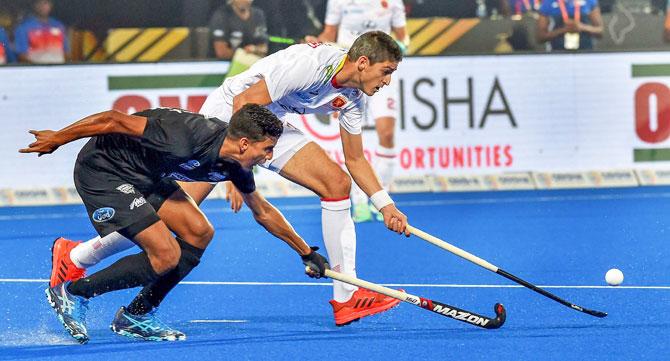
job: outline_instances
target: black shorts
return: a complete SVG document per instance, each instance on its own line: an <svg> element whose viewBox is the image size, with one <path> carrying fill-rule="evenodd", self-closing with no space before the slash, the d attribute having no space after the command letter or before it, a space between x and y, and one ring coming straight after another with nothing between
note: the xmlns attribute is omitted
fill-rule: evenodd
<svg viewBox="0 0 670 361"><path fill-rule="evenodd" d="M116 175L103 170L93 169L84 164L77 162L75 166L74 175L75 186L86 208L92 224L101 237L117 231L127 237L133 237L143 230L160 220L157 212L163 204L180 186L174 180L163 180L157 183L135 184Z"/></svg>

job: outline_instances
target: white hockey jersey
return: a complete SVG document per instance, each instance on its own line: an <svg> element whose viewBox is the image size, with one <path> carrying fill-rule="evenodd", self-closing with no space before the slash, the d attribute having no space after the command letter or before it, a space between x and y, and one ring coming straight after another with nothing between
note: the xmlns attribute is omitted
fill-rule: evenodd
<svg viewBox="0 0 670 361"><path fill-rule="evenodd" d="M366 32L376 30L380 30L388 34L391 33L392 28L404 27L406 23L406 17L404 7L402 0L329 0L325 20L325 24L338 26L338 32L337 43L343 46L349 47L358 36Z"/></svg>

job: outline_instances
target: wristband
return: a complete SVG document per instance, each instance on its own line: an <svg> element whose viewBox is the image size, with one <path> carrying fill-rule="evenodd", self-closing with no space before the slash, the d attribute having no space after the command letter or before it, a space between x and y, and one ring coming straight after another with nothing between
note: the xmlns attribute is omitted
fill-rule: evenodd
<svg viewBox="0 0 670 361"><path fill-rule="evenodd" d="M394 203L390 196L386 191L382 189L382 190L379 191L370 196L370 200L375 207L379 211L384 207L390 204Z"/></svg>

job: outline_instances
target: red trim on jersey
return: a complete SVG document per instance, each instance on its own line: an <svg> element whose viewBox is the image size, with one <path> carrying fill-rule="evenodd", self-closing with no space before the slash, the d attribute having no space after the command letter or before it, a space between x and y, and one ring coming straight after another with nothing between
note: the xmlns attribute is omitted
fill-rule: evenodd
<svg viewBox="0 0 670 361"><path fill-rule="evenodd" d="M347 197L337 198L323 198L319 199L322 201L329 202L336 202L345 200L349 199L349 196L345 196Z"/></svg>
<svg viewBox="0 0 670 361"><path fill-rule="evenodd" d="M338 89L343 87L337 83L336 77L339 73L343 67L347 59L347 55L345 55L338 65L335 71L335 73L331 79L331 84L334 88Z"/></svg>
<svg viewBox="0 0 670 361"><path fill-rule="evenodd" d="M338 73L337 73L333 76L331 80L331 84L334 88L339 89L343 87L339 85L336 80L336 76L339 72L338 70Z"/></svg>

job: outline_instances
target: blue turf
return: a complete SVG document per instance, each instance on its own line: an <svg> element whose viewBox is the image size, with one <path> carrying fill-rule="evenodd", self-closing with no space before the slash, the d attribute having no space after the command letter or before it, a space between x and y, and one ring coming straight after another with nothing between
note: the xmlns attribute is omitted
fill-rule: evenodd
<svg viewBox="0 0 670 361"><path fill-rule="evenodd" d="M0 359L62 358L67 355L100 360L155 358L166 360L227 359L315 359L592 360L667 359L670 319L670 289L580 288L549 288L551 292L580 305L609 312L607 319L597 319L566 308L524 288L504 288L407 286L408 292L489 315L495 302L505 303L509 318L501 330L480 330L407 304L344 328L335 328L329 304L331 290L324 280L312 281L303 275L299 257L256 225L248 211L234 216L223 201L207 201L203 207L217 229L214 242L187 281L264 282L310 282L316 286L202 285L184 284L176 288L161 308L162 319L189 335L185 343L153 343L132 341L113 334L108 327L116 309L130 300L137 290L116 292L91 300L89 317L90 343L84 346L75 344L60 326L43 297L43 282L0 282ZM414 225L537 285L602 286L607 269L618 267L625 273L624 286L670 286L667 234L670 230L670 187L624 189L426 194L399 195L395 197ZM410 284L513 285L510 281L413 237L407 239L391 234L379 223L358 224L358 277L377 283ZM0 245L4 259L0 264L0 279L48 279L50 247L54 237L88 238L92 231L81 206L0 208ZM321 245L319 204L315 198L273 200L309 243ZM191 323L197 319L245 321L233 323Z"/></svg>

